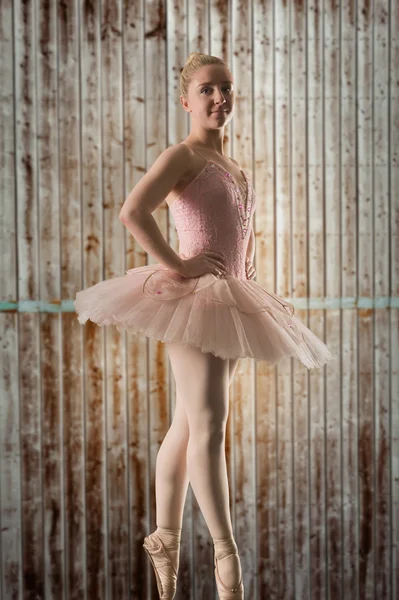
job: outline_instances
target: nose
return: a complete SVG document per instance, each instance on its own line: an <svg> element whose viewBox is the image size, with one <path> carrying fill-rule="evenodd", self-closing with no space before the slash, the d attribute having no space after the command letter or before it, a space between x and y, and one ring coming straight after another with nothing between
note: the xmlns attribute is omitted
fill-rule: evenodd
<svg viewBox="0 0 399 600"><path fill-rule="evenodd" d="M223 104L224 102L225 104L226 100L220 90L216 93L215 99L215 103L216 103L216 99L219 99L219 103Z"/></svg>

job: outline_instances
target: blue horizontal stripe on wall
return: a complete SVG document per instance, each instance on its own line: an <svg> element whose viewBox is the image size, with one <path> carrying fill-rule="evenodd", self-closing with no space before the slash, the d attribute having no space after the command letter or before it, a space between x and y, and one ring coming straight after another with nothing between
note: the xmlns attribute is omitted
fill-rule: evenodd
<svg viewBox="0 0 399 600"><path fill-rule="evenodd" d="M286 296L280 296L292 303L296 309L300 310L315 309L339 309L372 308L399 308L399 297L365 297L323 298L290 298ZM0 301L0 312L10 312L31 313L35 312L56 313L70 313L76 312L73 304L73 300L65 300L53 303L44 301L22 300L18 302L14 302Z"/></svg>

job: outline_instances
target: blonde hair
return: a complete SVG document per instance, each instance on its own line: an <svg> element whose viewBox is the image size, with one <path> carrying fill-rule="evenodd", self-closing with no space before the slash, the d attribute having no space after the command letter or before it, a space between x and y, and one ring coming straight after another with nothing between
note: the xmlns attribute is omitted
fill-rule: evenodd
<svg viewBox="0 0 399 600"><path fill-rule="evenodd" d="M204 66L212 64L219 64L228 67L227 63L218 57L216 56L198 52L192 52L188 57L182 70L180 76L180 94L187 98L188 88L195 72Z"/></svg>

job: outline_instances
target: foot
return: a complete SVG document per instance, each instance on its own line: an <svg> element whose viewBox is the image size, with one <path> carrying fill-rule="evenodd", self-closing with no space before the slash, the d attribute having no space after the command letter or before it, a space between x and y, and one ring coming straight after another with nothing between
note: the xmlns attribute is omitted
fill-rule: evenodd
<svg viewBox="0 0 399 600"><path fill-rule="evenodd" d="M220 600L243 600L244 596L244 591L242 577L241 566L236 544L233 536L225 538L214 539L215 557L215 575L218 593Z"/></svg>
<svg viewBox="0 0 399 600"><path fill-rule="evenodd" d="M173 600L176 592L177 582L178 562L180 542L174 542L166 547L164 542L156 531L144 539L143 546L149 557L153 567L156 578L158 591L160 600Z"/></svg>
<svg viewBox="0 0 399 600"><path fill-rule="evenodd" d="M220 600L244 600L244 591L239 558L237 554L232 554L219 559L215 557L215 574L217 589ZM228 577L224 576L222 581L220 570L220 564L234 561L235 566L234 571L228 569L229 573ZM226 585L226 583L233 581L237 579L236 572L237 574L237 564L239 569L240 575L238 584L234 584Z"/></svg>

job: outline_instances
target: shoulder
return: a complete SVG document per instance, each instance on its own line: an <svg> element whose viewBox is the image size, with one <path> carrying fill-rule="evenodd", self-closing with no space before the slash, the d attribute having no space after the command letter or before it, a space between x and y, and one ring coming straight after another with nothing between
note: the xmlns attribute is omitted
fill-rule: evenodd
<svg viewBox="0 0 399 600"><path fill-rule="evenodd" d="M240 167L239 163L234 159L231 157L228 158L233 162L233 163L239 167Z"/></svg>
<svg viewBox="0 0 399 600"><path fill-rule="evenodd" d="M156 162L164 168L171 170L180 177L185 174L190 164L191 150L184 144L177 143L166 148L158 157Z"/></svg>
<svg viewBox="0 0 399 600"><path fill-rule="evenodd" d="M181 143L177 143L170 146L165 149L161 154L165 159L176 162L187 159L191 156L192 152L186 145Z"/></svg>
<svg viewBox="0 0 399 600"><path fill-rule="evenodd" d="M163 176L167 174L173 179L178 178L184 174L187 168L187 159L189 156L189 149L181 144L174 144L164 149L158 156L151 167L148 172L150 172L155 175Z"/></svg>

